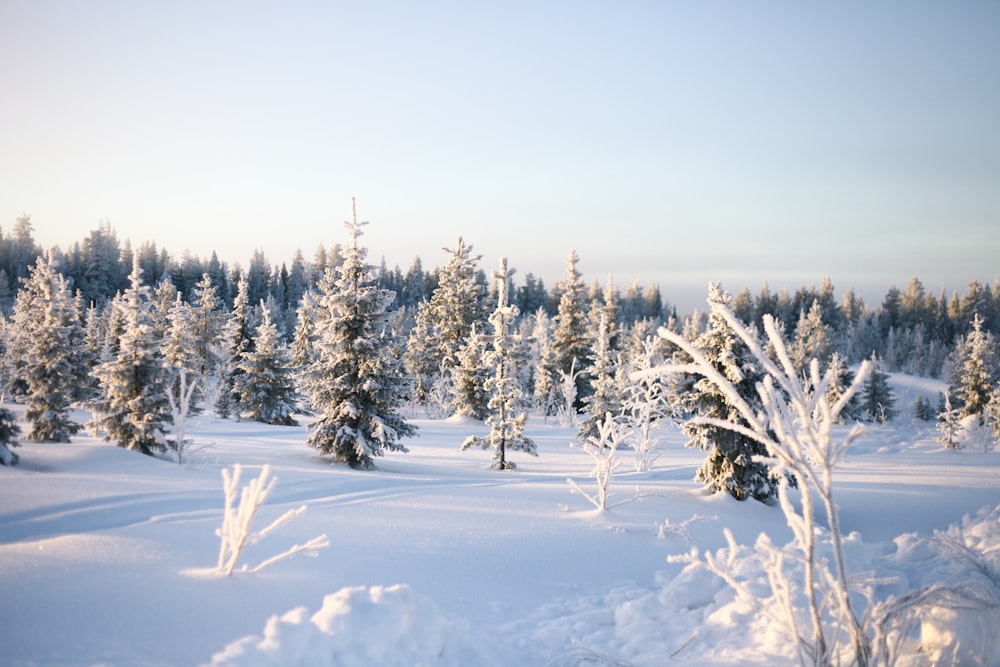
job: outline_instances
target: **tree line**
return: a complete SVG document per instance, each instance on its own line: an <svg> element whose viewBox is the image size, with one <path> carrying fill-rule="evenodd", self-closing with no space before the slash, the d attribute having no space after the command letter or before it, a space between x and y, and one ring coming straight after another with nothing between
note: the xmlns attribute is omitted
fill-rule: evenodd
<svg viewBox="0 0 1000 667"><path fill-rule="evenodd" d="M513 467L506 450L535 453L522 431L526 411L577 426L582 442L600 438L608 416L641 436L631 444L651 461L651 422L696 414L730 420L733 407L689 376L634 378L684 355L656 334L662 326L696 345L751 398L761 377L724 321L710 314L722 305L754 332L769 318L777 322L795 368L806 374L812 361L846 379L848 367L870 359L875 367L864 390L843 411L845 418L887 421L898 411L884 374L893 369L937 378L946 373L952 388L945 396L918 397L915 416L943 421L951 445L960 420L972 414L987 423L1000 374L993 336L1000 319L1000 284L971 283L965 296L928 293L916 277L902 291L891 286L881 306L871 309L850 289L837 301L830 279L792 294L763 286L755 297L747 287L734 296L711 284L708 310L680 316L664 302L658 286L620 288L584 280L575 250L567 256L564 276L549 290L529 272L518 287L505 263L488 278L472 245L461 238L444 250L445 264L426 272L419 257L406 273L367 263L356 218L347 224L349 243L319 249L308 263L298 251L290 265L272 266L256 251L247 268L186 256L177 261L148 241L135 249L104 222L81 243L43 253L33 240L30 218L21 216L10 235L0 235L0 395L25 404L30 441L67 441L84 426L71 421L69 407L83 404L95 417L86 427L123 446L150 454L183 453L185 442L170 425L189 412L177 404L218 415L291 426L304 414L315 414L307 444L353 466L366 467L385 450L405 450L400 440L415 433L403 411L437 417L457 413L483 420L490 434L471 437L467 443L493 449L497 468ZM690 443L709 452L698 479L735 497L767 499L777 488L751 441L705 424L685 427Z"/></svg>

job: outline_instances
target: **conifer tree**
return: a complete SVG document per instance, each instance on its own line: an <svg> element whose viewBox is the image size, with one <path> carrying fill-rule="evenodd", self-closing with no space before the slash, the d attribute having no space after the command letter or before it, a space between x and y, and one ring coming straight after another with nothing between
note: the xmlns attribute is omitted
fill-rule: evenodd
<svg viewBox="0 0 1000 667"><path fill-rule="evenodd" d="M709 453L695 478L715 492L725 491L738 500L753 498L763 501L776 496L777 480L765 462L754 458L767 455L765 447L758 441L731 429L709 424L687 422L681 429L690 439L686 446L701 448ZM725 320L721 311L729 308L730 296L716 282L709 285L708 302L710 306L709 329L695 341L695 345L716 370L726 378L749 406L758 407L762 404L755 385L765 377L747 346ZM693 393L688 399L688 408L699 417L729 421L740 427L746 427L745 420L724 392L706 378L701 378L693 385Z"/></svg>
<svg viewBox="0 0 1000 667"><path fill-rule="evenodd" d="M467 244L459 236L455 250L443 248L451 257L447 265L440 270L439 281L429 300L418 304L414 327L410 334L405 357L408 368L417 381L416 398L418 403L425 404L430 389L440 374L449 372L459 364L459 352L466 342L474 325L481 327L485 323L484 288L476 279L476 264L481 256L472 254L473 246Z"/></svg>
<svg viewBox="0 0 1000 667"><path fill-rule="evenodd" d="M91 404L93 419L87 426L95 436L104 431L107 440L113 440L121 447L151 455L165 450L164 425L170 417L167 395L170 376L165 367L159 345L152 337L150 290L142 281L138 259L135 255L128 289L112 302L112 307L119 311L124 325L115 355L95 368L94 372L99 382L100 394Z"/></svg>
<svg viewBox="0 0 1000 667"><path fill-rule="evenodd" d="M287 347L282 343L279 330L271 319L271 308L262 307L263 318L257 328L252 351L245 354L239 365L240 373L236 378L236 391L239 403L249 418L259 422L275 425L294 426L299 425L293 416L306 414L299 406L300 396L296 390L292 375L292 362Z"/></svg>
<svg viewBox="0 0 1000 667"><path fill-rule="evenodd" d="M882 368L881 363L873 351L871 358L872 368L862 387L861 394L861 411L869 421L883 423L890 421L895 417L896 413L894 409L896 399L889 384L889 376Z"/></svg>
<svg viewBox="0 0 1000 667"><path fill-rule="evenodd" d="M979 417L979 423L983 424L985 411L994 383L996 346L992 334L983 330L983 321L977 313L972 320L972 330L958 344L953 355L953 365L954 369L949 390L962 417L975 415Z"/></svg>
<svg viewBox="0 0 1000 667"><path fill-rule="evenodd" d="M46 259L38 258L15 303L14 322L23 344L19 372L24 383L26 408L25 419L31 426L27 439L38 442L66 442L81 429L81 425L71 420L69 414L72 404L81 397L87 372L84 341L84 332L75 300L71 294L65 277L58 272L52 253Z"/></svg>
<svg viewBox="0 0 1000 667"><path fill-rule="evenodd" d="M220 362L217 346L222 316L221 311L223 304L209 274L205 272L194 288L190 312L193 338L194 355L197 361L197 375L204 380L216 373Z"/></svg>
<svg viewBox="0 0 1000 667"><path fill-rule="evenodd" d="M455 414L466 416L479 420L485 419L488 413L489 392L486 386L490 373L489 365L485 361L488 345L487 337L473 325L466 342L457 352L457 362L451 370L452 379L451 386L451 405Z"/></svg>
<svg viewBox="0 0 1000 667"><path fill-rule="evenodd" d="M835 406L851 385L853 377L847 366L846 361L839 353L834 352L830 358L827 370L831 378L827 391L827 400ZM842 423L843 419L852 420L861 419L860 403L857 395L853 393L840 412L834 418L834 423Z"/></svg>
<svg viewBox="0 0 1000 667"><path fill-rule="evenodd" d="M515 270L507 268L507 258L501 258L499 271L492 273L497 282L498 306L489 319L494 330L493 347L486 355L486 365L494 368L494 375L486 381L485 388L490 394L486 424L491 428L488 436L469 436L462 445L463 451L473 446L494 450L492 467L502 470L516 467L514 462L507 460L507 452L511 450L521 451L537 457L536 444L523 433L526 416L524 410L523 388L516 369L517 348L520 342L511 331L511 323L519 314L517 306L508 304L510 280Z"/></svg>
<svg viewBox="0 0 1000 667"><path fill-rule="evenodd" d="M535 348L535 358L533 362L533 405L540 410L544 419L556 413L557 376L556 355L551 343L551 321L545 309L539 308L534 317L534 324L532 330L532 338Z"/></svg>
<svg viewBox="0 0 1000 667"><path fill-rule="evenodd" d="M590 365L590 342L587 332L587 311L586 290L582 281L582 276L577 267L579 259L574 249L567 258L565 274L558 287L560 294L552 339L553 348L556 355L556 372L564 374L570 373L572 368L579 370ZM588 383L584 373L579 373L576 380L576 409L582 408L583 398L590 394Z"/></svg>
<svg viewBox="0 0 1000 667"><path fill-rule="evenodd" d="M802 313L798 322L795 334L795 341L791 348L792 360L801 373L805 373L812 359L818 360L823 367L828 363L834 350L833 339L828 326L823 322L823 313L819 300L814 299L808 313Z"/></svg>
<svg viewBox="0 0 1000 667"><path fill-rule="evenodd" d="M622 398L617 375L619 368L619 354L612 349L611 338L607 321L608 314L604 311L597 329L592 362L587 371L591 381L592 394L583 398L584 409L586 416L579 429L578 437L582 441L598 437L598 429L605 421L609 415L616 420L620 417L622 408Z"/></svg>
<svg viewBox="0 0 1000 667"><path fill-rule="evenodd" d="M219 379L218 394L215 405L216 414L223 419L235 414L239 417L240 409L239 398L237 391L238 376L242 373L240 366L246 356L252 349L252 327L248 297L249 284L246 278L241 276L238 280L237 293L233 303L233 309L223 327L221 335L222 349L222 366Z"/></svg>
<svg viewBox="0 0 1000 667"><path fill-rule="evenodd" d="M15 438L20 433L20 429L17 423L16 417L13 412L5 408L0 407L0 465L12 466L17 464L20 457L9 448L19 446Z"/></svg>
<svg viewBox="0 0 1000 667"><path fill-rule="evenodd" d="M352 198L352 221L346 224L352 242L342 250L342 261L335 271L328 270L321 284L318 308L321 313L317 327L316 357L303 374L303 387L313 407L321 416L311 427L307 445L355 468L366 468L386 450L407 451L398 439L416 434L416 427L408 423L397 411L409 397L410 382L404 375L387 324L387 309L394 299L393 292L378 287L375 267L364 262L367 250L359 245L362 223L357 222Z"/></svg>

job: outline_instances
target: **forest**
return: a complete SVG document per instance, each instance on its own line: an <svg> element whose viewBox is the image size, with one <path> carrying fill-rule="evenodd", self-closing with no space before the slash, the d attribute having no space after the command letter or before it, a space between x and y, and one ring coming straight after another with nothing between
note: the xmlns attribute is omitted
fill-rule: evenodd
<svg viewBox="0 0 1000 667"><path fill-rule="evenodd" d="M419 256L406 271L367 263L361 223L349 222L343 243L318 247L309 260L298 251L289 264L274 265L258 250L244 267L185 254L177 259L151 241L123 243L107 221L66 248L41 249L35 241L30 216L22 215L9 233L0 229L0 397L28 405L29 441L66 441L85 426L127 448L160 455L184 446L168 435L179 408L276 424L294 424L299 416L318 415L307 444L352 465L366 467L386 450L405 449L400 440L413 432L400 413L403 406L432 418L457 414L492 420L493 433L507 435L476 444L499 447L498 466L504 467L503 446L531 447L518 439L517 415L527 411L580 425L580 439L594 438L608 413L617 421L638 408L634 372L685 356L656 333L661 327L696 345L722 366L734 364L750 377L754 372L725 324L710 315L712 304L721 304L758 334L769 315L778 323L796 367L804 374L812 358L847 380L850 368L870 359L877 370L844 413L847 418L886 422L902 409L928 421L938 420L948 446L960 444L961 420L974 415L982 428L993 429L1000 406L998 360L994 338L1000 324L1000 284L970 283L964 294L929 293L915 276L901 289L890 285L881 304L870 306L848 288L838 300L829 279L794 292L744 288L734 295L711 284L706 311L678 314L656 285L620 287L583 279L575 250L568 254L564 277L549 289L531 273L506 267L489 271L465 239L443 249L444 263L428 270ZM690 443L710 452L700 479L739 498L773 494L731 470L736 453L720 454L719 433L692 430ZM728 418L717 397L706 396L689 377L662 382L654 412L668 416L707 414ZM937 396L918 396L915 406L898 406L880 378L892 371L949 380L950 390ZM70 406L87 406L95 417L87 426L69 420ZM346 402L369 416L338 416ZM344 436L345 419L355 434Z"/></svg>

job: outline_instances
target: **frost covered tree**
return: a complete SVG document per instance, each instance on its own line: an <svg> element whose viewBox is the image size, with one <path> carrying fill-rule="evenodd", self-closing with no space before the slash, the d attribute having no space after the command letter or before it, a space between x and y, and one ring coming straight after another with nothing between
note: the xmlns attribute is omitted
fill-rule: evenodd
<svg viewBox="0 0 1000 667"><path fill-rule="evenodd" d="M834 352L830 358L827 371L830 375L831 379L828 389L828 398L831 404L836 404L846 392L853 378L847 366L846 361L839 353ZM854 420L861 419L860 402L855 392L835 418L837 424L843 419Z"/></svg>
<svg viewBox="0 0 1000 667"><path fill-rule="evenodd" d="M606 311L596 329L596 338L593 348L593 357L590 365L586 371L589 376L592 393L583 398L584 411L586 415L579 429L578 437L584 441L597 436L598 428L610 414L615 420L620 416L622 405L621 389L618 376L619 364L619 355L612 347L612 334L609 329Z"/></svg>
<svg viewBox="0 0 1000 667"><path fill-rule="evenodd" d="M262 307L263 317L256 330L253 349L245 354L239 365L240 372L236 379L235 389L238 397L238 403L249 418L266 424L292 426L299 425L294 416L306 414L299 406L301 397L295 387L290 353L282 341L277 326L271 321L271 308Z"/></svg>
<svg viewBox="0 0 1000 667"><path fill-rule="evenodd" d="M635 455L635 471L640 472L647 471L656 459L659 440L658 431L661 424L671 414L671 407L668 403L664 378L654 369L662 363L658 348L658 339L649 337L644 342L642 352L636 355L629 366L631 380L626 389L622 404L623 424L627 427L626 442L631 445Z"/></svg>
<svg viewBox="0 0 1000 667"><path fill-rule="evenodd" d="M363 261L367 251L359 243L363 223L357 222L352 199L352 221L346 224L352 242L342 250L342 261L335 271L328 270L321 284L317 308L321 313L315 346L316 357L303 373L303 388L319 418L310 428L307 445L355 468L368 468L385 450L406 451L399 438L415 435L416 427L408 423L397 411L409 397L411 383L402 372L402 365L388 327L388 308L395 296L393 292L378 287L375 267Z"/></svg>
<svg viewBox="0 0 1000 667"><path fill-rule="evenodd" d="M532 330L532 338L536 350L533 368L533 403L540 412L545 420L557 411L557 372L555 351L551 343L551 322L547 313L541 307L534 315L534 322Z"/></svg>
<svg viewBox="0 0 1000 667"><path fill-rule="evenodd" d="M763 501L772 498L777 490L778 480L768 464L758 458L767 453L761 442L735 429L719 426L718 421L731 422L736 427L745 427L745 417L734 403L730 394L721 390L717 384L701 377L694 385L686 407L699 418L685 423L681 430L689 437L687 447L699 447L709 454L695 477L714 492L725 491L738 500L753 498ZM710 308L709 329L697 338L694 346L735 388L742 400L752 406L759 406L761 401L755 386L763 379L763 374L745 342L738 335L724 315L729 310L730 295L716 283L710 283L708 302Z"/></svg>
<svg viewBox="0 0 1000 667"><path fill-rule="evenodd" d="M215 409L217 415L222 418L227 418L231 415L240 413L239 397L237 392L238 376L242 373L240 366L246 355L252 350L253 338L253 328L250 315L249 298L249 284L244 275L238 280L237 293L233 303L233 308L221 331L222 358Z"/></svg>
<svg viewBox="0 0 1000 667"><path fill-rule="evenodd" d="M953 371L949 391L960 411L961 417L977 416L981 425L984 420L985 408L989 401L991 392L995 383L996 345L992 334L983 330L983 321L977 313L972 320L972 330L958 344L953 355Z"/></svg>
<svg viewBox="0 0 1000 667"><path fill-rule="evenodd" d="M489 319L494 331L492 350L488 351L485 358L486 366L494 368L494 375L485 382L485 389L490 394L486 424L490 429L488 436L469 436L462 445L463 451L473 446L494 450L492 467L502 470L515 468L514 462L507 460L507 451L512 450L521 451L537 457L536 444L523 433L526 416L524 409L523 387L516 368L517 348L520 343L518 337L511 332L511 323L519 314L517 306L508 304L509 285L514 269L508 269L506 258L501 258L499 271L492 273L498 284L498 306Z"/></svg>
<svg viewBox="0 0 1000 667"><path fill-rule="evenodd" d="M31 427L26 439L38 442L66 442L82 428L70 418L70 410L75 401L81 398L87 372L83 329L76 301L71 294L65 277L57 271L57 265L51 253L45 258L38 258L17 298L13 317L17 333L22 342L18 372L24 384L25 419Z"/></svg>
<svg viewBox="0 0 1000 667"><path fill-rule="evenodd" d="M485 358L488 352L487 336L479 332L474 324L465 344L457 352L457 363L451 368L451 406L455 414L466 416L479 420L484 419L489 411L488 405L490 398L490 393L486 386L487 381L490 376L490 368Z"/></svg>
<svg viewBox="0 0 1000 667"><path fill-rule="evenodd" d="M159 343L152 338L150 288L142 283L140 266L136 255L133 261L133 269L129 277L130 287L112 302L112 307L119 310L124 326L115 355L95 368L94 373L98 380L100 394L90 405L94 417L87 427L95 436L104 431L107 440L113 440L121 447L151 455L165 450L164 425L170 418L167 392L171 377L164 365Z"/></svg>
<svg viewBox="0 0 1000 667"><path fill-rule="evenodd" d="M439 281L429 300L418 304L414 327L409 336L405 358L407 367L416 380L416 399L419 404L425 404L432 386L441 374L447 374L458 365L460 351L467 341L474 326L482 329L486 316L483 287L476 279L476 265L481 256L472 254L473 245L466 244L460 236L455 249L442 248L450 257L448 263L440 269Z"/></svg>
<svg viewBox="0 0 1000 667"><path fill-rule="evenodd" d="M554 321L552 344L556 357L556 369L558 373L569 374L573 377L576 387L576 397L574 409L579 409L583 406L582 399L590 393L585 374L580 371L589 365L591 352L590 341L587 330L587 308L586 289L582 280L582 276L577 267L579 259L575 249L567 257L564 277L557 286L560 295L557 312Z"/></svg>
<svg viewBox="0 0 1000 667"><path fill-rule="evenodd" d="M793 361L802 372L806 371L812 359L817 359L823 366L828 362L834 350L833 337L828 326L823 319L823 311L818 299L814 299L808 313L802 313L799 319L795 334L795 341L791 351Z"/></svg>
<svg viewBox="0 0 1000 667"><path fill-rule="evenodd" d="M17 464L19 460L19 456L10 450L11 447L19 446L15 437L20 433L20 429L17 423L16 417L13 412L5 408L0 407L0 465L12 466Z"/></svg>
<svg viewBox="0 0 1000 667"><path fill-rule="evenodd" d="M862 388L860 406L861 411L867 420L872 422L885 423L892 420L896 414L894 408L896 399L889 384L889 376L881 367L879 360L873 351L871 358L872 371L868 375Z"/></svg>
<svg viewBox="0 0 1000 667"><path fill-rule="evenodd" d="M213 375L216 371L220 362L217 345L222 319L222 302L209 274L205 272L194 287L190 315L193 338L194 355L197 362L196 372L200 378L205 379Z"/></svg>

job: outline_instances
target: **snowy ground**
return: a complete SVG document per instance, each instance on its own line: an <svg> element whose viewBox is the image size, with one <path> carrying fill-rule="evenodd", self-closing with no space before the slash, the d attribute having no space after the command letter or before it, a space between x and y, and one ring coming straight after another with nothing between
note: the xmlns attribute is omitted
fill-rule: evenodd
<svg viewBox="0 0 1000 667"><path fill-rule="evenodd" d="M628 450L612 486L612 502L640 498L599 514L566 483L567 476L592 489L591 458L569 445L574 430L535 420L528 425L540 451L537 459L515 453L516 471L489 470L489 452L458 450L467 434L486 431L475 422L416 420L421 436L407 441L410 453L386 455L373 471L355 471L324 461L304 445L305 429L202 419L191 434L200 448L186 466L146 457L82 435L69 445L24 443L18 468L0 468L0 665L178 665L217 664L400 665L780 664L794 661L787 639L735 606L727 589L705 572L686 572L667 555L723 547L722 528L731 528L740 544L751 545L762 531L781 544L791 537L779 508L707 495L691 480L704 454L683 448L684 437L674 428L665 434L662 457L649 473L633 473ZM919 563L928 556L901 534L930 534L1000 502L1000 453L943 450L931 425L912 421L906 413L890 426L870 428L838 470L837 489L844 532L859 532L849 546L852 568L887 570L916 586L930 575ZM220 469L242 463L246 482L269 463L279 484L258 519L262 523L304 503L307 513L247 551L242 561L250 565L325 532L332 543L315 558L298 556L254 574L213 577L198 574L217 560L223 499ZM937 387L921 379L895 378L900 406L908 413L915 390L936 398ZM975 524L984 543L1000 550L1000 525L995 510ZM989 646L991 635L974 620L966 631Z"/></svg>

